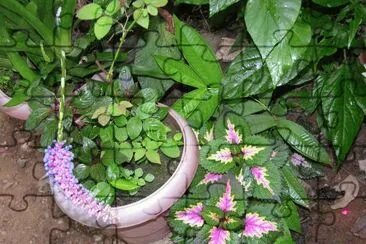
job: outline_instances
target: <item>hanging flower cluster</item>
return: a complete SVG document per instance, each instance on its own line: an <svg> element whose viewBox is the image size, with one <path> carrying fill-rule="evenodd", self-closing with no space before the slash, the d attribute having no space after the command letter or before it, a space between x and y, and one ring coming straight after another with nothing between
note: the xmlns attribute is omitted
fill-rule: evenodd
<svg viewBox="0 0 366 244"><path fill-rule="evenodd" d="M68 198L77 206L79 206L88 211L90 215L96 216L97 220L102 220L109 223L113 223L114 219L112 215L110 206L104 204L96 200L94 196L84 187L80 184L73 174L73 170L74 166L73 161L74 156L69 145L65 145L64 143L55 142L45 150L44 162L46 171L50 181L51 186L57 185L65 195Z"/></svg>

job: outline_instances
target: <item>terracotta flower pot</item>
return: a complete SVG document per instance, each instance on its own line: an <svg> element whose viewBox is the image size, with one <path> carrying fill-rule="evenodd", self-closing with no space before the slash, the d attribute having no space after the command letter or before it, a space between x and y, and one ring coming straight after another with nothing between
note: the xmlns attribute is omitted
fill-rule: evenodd
<svg viewBox="0 0 366 244"><path fill-rule="evenodd" d="M10 116L11 117L16 118L22 120L27 120L31 112L31 110L27 103L23 103L17 106L11 107L6 107L2 106L5 105L11 98L8 97L4 92L0 90L0 112L2 112Z"/></svg>
<svg viewBox="0 0 366 244"><path fill-rule="evenodd" d="M199 156L199 152L196 138L192 130L184 119L176 112L170 109L169 115L176 123L183 135L184 140L184 144L180 163L174 173L164 185L150 195L134 203L118 207L112 207L112 214L117 217L117 221L116 226L109 226L109 228L113 228L117 227L119 236L128 243L148 243L162 239L170 233L170 229L164 216L164 214L185 192L193 179L198 166ZM63 212L78 222L91 227L104 228L108 227L108 223L97 222L96 217L88 214L87 211L75 205L55 186L53 190L56 202Z"/></svg>

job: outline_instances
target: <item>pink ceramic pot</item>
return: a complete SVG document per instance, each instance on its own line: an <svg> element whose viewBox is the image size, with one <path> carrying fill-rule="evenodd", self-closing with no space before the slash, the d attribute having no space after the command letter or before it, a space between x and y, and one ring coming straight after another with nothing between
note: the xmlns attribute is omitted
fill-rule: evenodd
<svg viewBox="0 0 366 244"><path fill-rule="evenodd" d="M27 120L31 112L31 110L27 103L24 103L17 106L11 107L4 107L3 105L7 103L10 99L5 93L0 90L0 112L2 112L10 116L11 117L16 118L22 120Z"/></svg>
<svg viewBox="0 0 366 244"><path fill-rule="evenodd" d="M193 179L198 166L199 156L198 144L195 136L192 130L184 119L176 112L170 109L169 116L176 121L183 135L184 141L184 145L180 163L174 173L167 182L156 191L147 197L134 203L123 206L111 208L115 216L117 216L117 224L119 237L128 243L135 243L137 244L148 243L162 239L170 233L170 229L164 216L164 214L185 192ZM54 195L56 202L63 212L76 221L88 226L100 228L107 228L107 223L98 222L94 216L90 216L86 211L77 206L73 205L71 201L56 187L54 187Z"/></svg>

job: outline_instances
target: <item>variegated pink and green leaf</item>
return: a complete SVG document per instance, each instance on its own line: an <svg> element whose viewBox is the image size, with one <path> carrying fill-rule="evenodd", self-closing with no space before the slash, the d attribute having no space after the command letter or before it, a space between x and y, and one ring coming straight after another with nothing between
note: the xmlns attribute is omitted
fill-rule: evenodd
<svg viewBox="0 0 366 244"><path fill-rule="evenodd" d="M225 213L220 209L218 207L206 205L202 213L202 217L204 218L206 224L210 225L211 226L217 226L220 224L220 220L224 217Z"/></svg>
<svg viewBox="0 0 366 244"><path fill-rule="evenodd" d="M184 210L178 211L175 214L175 218L177 221L181 221L185 224L190 226L191 227L202 227L204 223L204 220L202 216L202 212L204 207L202 202L198 202L200 203L190 205L189 207L184 208Z"/></svg>
<svg viewBox="0 0 366 244"><path fill-rule="evenodd" d="M258 136L250 136L244 138L244 141L240 149L241 157L243 161L246 165L261 165L266 162L270 157L270 153L271 155L272 148L270 143L266 138Z"/></svg>
<svg viewBox="0 0 366 244"><path fill-rule="evenodd" d="M244 227L242 235L247 238L262 238L262 237L270 232L274 231L274 232L279 230L276 222L268 220L263 216L260 216L259 213L255 212L248 212L245 217L244 222Z"/></svg>
<svg viewBox="0 0 366 244"><path fill-rule="evenodd" d="M240 239L239 235L240 231L237 232L231 231L219 226L213 226L205 225L199 232L196 237L194 241L194 243L198 243L217 244L229 244L240 243Z"/></svg>
<svg viewBox="0 0 366 244"><path fill-rule="evenodd" d="M266 166L254 166L250 167L250 171L252 175L253 179L254 189L253 193L253 197L260 199L273 199L278 200L281 190L282 185L281 184L281 176L278 169L269 162L263 165Z"/></svg>
<svg viewBox="0 0 366 244"><path fill-rule="evenodd" d="M214 131L216 140L217 139L221 139L219 138L225 139L226 142L232 144L239 144L234 142L237 142L242 141L246 136L250 135L250 128L248 124L245 119L237 114L230 111L229 112L223 113L221 115L216 122L215 127L215 131ZM235 133L235 135L231 133L229 138L234 140L227 140L228 132L229 130L233 128L230 128L230 124L234 126L234 130L230 131ZM238 143L241 144L242 142Z"/></svg>
<svg viewBox="0 0 366 244"><path fill-rule="evenodd" d="M208 145L202 147L200 153L200 163L202 167L211 172L216 173L225 173L232 168L235 164L235 157L231 150L231 145L227 144L225 140L214 140Z"/></svg>
<svg viewBox="0 0 366 244"><path fill-rule="evenodd" d="M226 124L227 129L226 130L226 135L225 137L228 144L237 144L237 145L242 143L242 139L243 135L239 132L239 130L235 128L235 124L234 124L229 120L231 119L227 119Z"/></svg>
<svg viewBox="0 0 366 244"><path fill-rule="evenodd" d="M230 180L228 180L226 184L225 192L223 194L220 198L216 206L217 207L223 211L225 213L232 211L236 211L236 207L237 203L235 199L234 200L235 196L236 195L232 194Z"/></svg>

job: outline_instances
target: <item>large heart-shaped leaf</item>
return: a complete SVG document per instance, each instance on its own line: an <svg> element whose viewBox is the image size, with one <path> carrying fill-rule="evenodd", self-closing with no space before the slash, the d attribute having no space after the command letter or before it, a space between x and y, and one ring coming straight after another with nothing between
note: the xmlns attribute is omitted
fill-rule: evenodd
<svg viewBox="0 0 366 244"><path fill-rule="evenodd" d="M336 154L339 160L343 161L346 157L357 135L363 120L364 114L361 108L357 105L356 96L354 88L355 86L354 81L351 80L351 75L348 66L341 66L337 71L330 75L330 77L326 80L322 90L321 99L322 97L322 107L326 123L333 145L335 148Z"/></svg>
<svg viewBox="0 0 366 244"><path fill-rule="evenodd" d="M320 162L326 164L330 164L330 160L329 156L327 152L323 147L316 139L316 138L300 125L296 123L289 120L283 119L279 119L277 123L279 133L284 140L295 150L309 158L315 161Z"/></svg>
<svg viewBox="0 0 366 244"><path fill-rule="evenodd" d="M287 33L293 26L299 14L301 5L301 0L294 0L290 1L286 0L248 0L245 13L245 21L247 29L260 52L263 58L266 58L275 45L283 39Z"/></svg>
<svg viewBox="0 0 366 244"><path fill-rule="evenodd" d="M197 73L207 85L220 83L223 75L220 65L212 49L197 31L182 22L175 16L174 17L175 31L176 37L179 47L188 63L191 67L193 71Z"/></svg>
<svg viewBox="0 0 366 244"><path fill-rule="evenodd" d="M221 87L221 94L224 99L233 99L247 97L265 92L273 87L272 82L269 71L263 62L260 54L257 48L247 47L237 56L231 64L223 79Z"/></svg>

